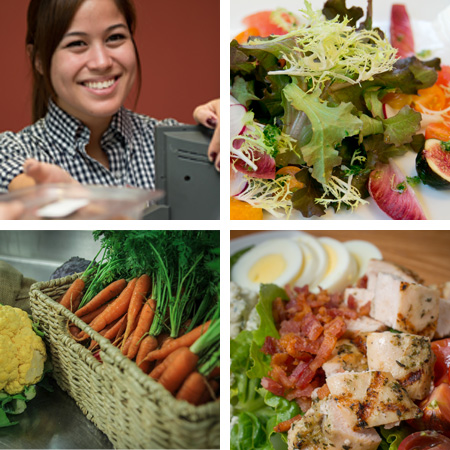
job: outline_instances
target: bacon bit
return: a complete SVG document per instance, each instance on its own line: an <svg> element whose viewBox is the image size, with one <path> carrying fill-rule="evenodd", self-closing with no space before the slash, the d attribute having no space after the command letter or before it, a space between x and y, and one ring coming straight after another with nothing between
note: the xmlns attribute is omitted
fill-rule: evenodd
<svg viewBox="0 0 450 450"><path fill-rule="evenodd" d="M359 309L359 314L362 316L369 316L371 307L371 302L369 301Z"/></svg>
<svg viewBox="0 0 450 450"><path fill-rule="evenodd" d="M338 339L335 335L326 333L323 341L317 354L315 358L310 364L310 369L315 372L317 370L330 358L335 347Z"/></svg>
<svg viewBox="0 0 450 450"><path fill-rule="evenodd" d="M300 333L301 327L301 322L294 319L295 320L286 320L282 322L279 331L280 335L282 336L289 333Z"/></svg>
<svg viewBox="0 0 450 450"><path fill-rule="evenodd" d="M294 386L293 382L292 381L287 375L284 369L280 366L273 366L271 371L269 373L273 380L283 386L283 388L288 390L293 388Z"/></svg>
<svg viewBox="0 0 450 450"><path fill-rule="evenodd" d="M290 429L291 425L295 422L302 419L302 415L300 414L292 418L278 424L273 428L275 432L279 433L286 432Z"/></svg>
<svg viewBox="0 0 450 450"><path fill-rule="evenodd" d="M286 365L290 365L294 359L287 353L277 353L272 356L271 364L279 366Z"/></svg>
<svg viewBox="0 0 450 450"><path fill-rule="evenodd" d="M272 312L274 319L275 323L278 324L287 319L286 318L285 304L282 299L279 297L273 301L272 308Z"/></svg>
<svg viewBox="0 0 450 450"><path fill-rule="evenodd" d="M368 281L368 277L369 276L365 275L359 279L356 284L357 288L367 289Z"/></svg>
<svg viewBox="0 0 450 450"><path fill-rule="evenodd" d="M357 310L358 306L358 305L354 296L350 294L348 297L347 302L348 307L353 310Z"/></svg>
<svg viewBox="0 0 450 450"><path fill-rule="evenodd" d="M276 341L276 339L270 336L266 336L265 342L264 343L261 349L262 352L269 355L273 355L277 353L278 353L278 347Z"/></svg>
<svg viewBox="0 0 450 450"><path fill-rule="evenodd" d="M302 334L312 341L314 341L318 339L322 333L324 329L317 318L311 313L308 313L304 318L302 322L301 327Z"/></svg>
<svg viewBox="0 0 450 450"><path fill-rule="evenodd" d="M314 341L310 341L303 337L291 333L281 337L279 341L279 345L288 353L295 358L300 356L303 352L307 352L313 354L317 354L320 348L320 344L319 340Z"/></svg>
<svg viewBox="0 0 450 450"><path fill-rule="evenodd" d="M339 309L337 308L332 308L328 309L328 312L329 316L334 318L338 316L340 316L344 317L348 319L356 319L361 315L356 311L343 307Z"/></svg>
<svg viewBox="0 0 450 450"><path fill-rule="evenodd" d="M297 388L302 389L304 389L313 379L316 373L316 370L311 370L311 362L307 367L305 367L297 381ZM313 362L315 361L314 359Z"/></svg>
<svg viewBox="0 0 450 450"><path fill-rule="evenodd" d="M330 391L326 383L323 386L319 388L316 392L319 399L321 400L327 397L330 393Z"/></svg>
<svg viewBox="0 0 450 450"><path fill-rule="evenodd" d="M276 395L281 396L284 394L284 390L282 386L278 383L271 379L267 377L265 377L261 379L261 383L262 387L266 389Z"/></svg>
<svg viewBox="0 0 450 450"><path fill-rule="evenodd" d="M345 322L341 316L337 316L330 322L324 326L324 334L327 335L327 334L335 336L337 338L339 338L343 336L345 332L347 327Z"/></svg>
<svg viewBox="0 0 450 450"><path fill-rule="evenodd" d="M310 313L312 313L312 308L305 302L301 304L298 304L299 307L298 312L296 312L293 318L293 320L300 322L301 322L306 315Z"/></svg>
<svg viewBox="0 0 450 450"><path fill-rule="evenodd" d="M285 398L290 401L296 399L296 398L307 397L311 397L312 394L314 390L318 388L321 383L319 380L314 379L306 388L302 389L295 389L285 395Z"/></svg>

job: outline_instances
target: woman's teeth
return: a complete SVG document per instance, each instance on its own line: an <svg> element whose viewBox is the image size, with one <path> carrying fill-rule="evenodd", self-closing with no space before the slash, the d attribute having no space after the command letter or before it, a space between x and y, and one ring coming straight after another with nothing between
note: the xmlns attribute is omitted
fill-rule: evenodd
<svg viewBox="0 0 450 450"><path fill-rule="evenodd" d="M112 79L107 81L101 82L88 82L82 83L88 88L100 90L108 88L114 84L115 83L115 79Z"/></svg>

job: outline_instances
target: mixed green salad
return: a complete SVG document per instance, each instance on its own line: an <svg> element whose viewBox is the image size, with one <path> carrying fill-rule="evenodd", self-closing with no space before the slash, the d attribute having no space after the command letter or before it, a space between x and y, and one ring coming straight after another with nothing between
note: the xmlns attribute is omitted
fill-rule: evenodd
<svg viewBox="0 0 450 450"><path fill-rule="evenodd" d="M352 210L367 202L369 195L368 183L371 172L381 164L389 164L390 159L411 152L418 152L424 147L425 137L419 133L422 114L407 105L387 119L382 100L387 94L397 93L412 95L435 84L440 66L440 59L420 60L415 56L399 59L381 30L372 28L372 5L370 1L365 18L362 8L347 8L344 0L328 0L321 11L315 11L306 0L303 12L305 25L294 25L287 34L262 38L251 38L241 45L234 39L231 44L231 176L232 196L271 213L276 217L288 217L294 209L304 217L323 216L327 208Z"/></svg>

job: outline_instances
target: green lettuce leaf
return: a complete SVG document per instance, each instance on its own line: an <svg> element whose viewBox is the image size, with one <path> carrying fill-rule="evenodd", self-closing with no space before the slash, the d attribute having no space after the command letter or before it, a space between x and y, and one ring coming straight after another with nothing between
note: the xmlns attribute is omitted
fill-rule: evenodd
<svg viewBox="0 0 450 450"><path fill-rule="evenodd" d="M345 137L354 135L359 133L362 127L362 122L359 118L352 114L353 106L351 103L342 103L335 107L328 106L327 103L320 100L320 91L317 90L311 94L306 93L293 83L285 87L283 91L286 97L297 110L305 112L311 122L313 133L310 142L306 145L302 147L302 155L307 164L313 168L312 177L321 183L326 184L330 178L334 167L338 166L341 162L341 158L335 147L340 144Z"/></svg>
<svg viewBox="0 0 450 450"><path fill-rule="evenodd" d="M407 436L411 434L411 428L407 425L401 425L394 428L388 429L384 429L384 427L379 427L378 429L379 433L383 439L379 446L379 450L397 450L400 444Z"/></svg>
<svg viewBox="0 0 450 450"><path fill-rule="evenodd" d="M398 146L412 142L413 135L420 130L421 115L419 112L412 110L407 104L394 116L388 119L384 119L383 123L385 127L384 135L384 139L386 143Z"/></svg>

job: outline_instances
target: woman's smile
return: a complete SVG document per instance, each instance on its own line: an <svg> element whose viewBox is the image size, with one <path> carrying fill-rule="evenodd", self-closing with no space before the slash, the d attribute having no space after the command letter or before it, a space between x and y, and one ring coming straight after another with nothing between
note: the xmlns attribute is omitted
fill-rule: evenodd
<svg viewBox="0 0 450 450"><path fill-rule="evenodd" d="M120 77L118 76L116 77L107 77L103 79L85 81L80 84L84 87L90 92L96 95L109 95L115 92L115 90L118 85Z"/></svg>

